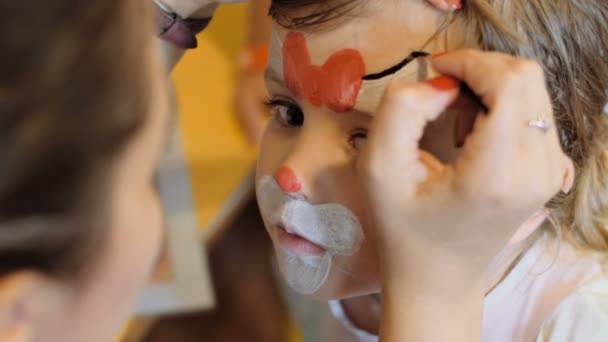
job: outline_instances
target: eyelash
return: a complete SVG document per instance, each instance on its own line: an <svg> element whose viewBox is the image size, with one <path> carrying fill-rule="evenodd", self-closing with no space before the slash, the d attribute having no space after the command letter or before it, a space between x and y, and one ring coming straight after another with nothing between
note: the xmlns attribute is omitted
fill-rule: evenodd
<svg viewBox="0 0 608 342"><path fill-rule="evenodd" d="M280 98L270 98L265 101L265 106L271 111L271 115L284 127L290 128L303 126L304 120L304 115L300 107L292 101ZM367 129L362 128L358 128L351 131L348 141L349 145L358 151L362 148L358 139L367 139ZM291 115L298 115L299 117L296 122L291 121L289 117L287 118L283 117L283 115L288 116L290 110L296 110L295 114L292 111ZM285 109L287 112L282 113L280 109Z"/></svg>
<svg viewBox="0 0 608 342"><path fill-rule="evenodd" d="M349 142L349 143L355 150L359 151L362 149L363 145L359 145L357 141L357 139L367 139L368 132L367 129L359 128L357 128L350 133ZM363 141L363 144L365 144L365 141Z"/></svg>
<svg viewBox="0 0 608 342"><path fill-rule="evenodd" d="M271 115L282 125L285 127L298 127L303 125L304 119L304 115L300 107L294 103L288 100L278 98L270 99L270 98L265 101L265 106L271 111ZM281 108L286 110L285 115L298 115L296 122L290 122L290 118L286 118L282 116ZM290 113L289 110L295 110L295 113Z"/></svg>

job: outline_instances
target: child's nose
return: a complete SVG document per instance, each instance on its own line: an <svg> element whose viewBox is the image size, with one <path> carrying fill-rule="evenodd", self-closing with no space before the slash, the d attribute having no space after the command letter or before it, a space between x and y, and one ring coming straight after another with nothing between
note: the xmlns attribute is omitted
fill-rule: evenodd
<svg viewBox="0 0 608 342"><path fill-rule="evenodd" d="M302 186L295 173L290 167L283 165L276 171L275 178L281 189L286 193L295 193L301 191Z"/></svg>

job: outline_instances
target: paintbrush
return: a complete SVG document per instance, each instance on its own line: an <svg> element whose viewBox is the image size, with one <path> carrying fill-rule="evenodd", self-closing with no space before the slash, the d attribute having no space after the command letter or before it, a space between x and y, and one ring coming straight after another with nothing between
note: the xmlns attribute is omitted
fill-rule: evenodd
<svg viewBox="0 0 608 342"><path fill-rule="evenodd" d="M363 83L354 108L355 110L364 112L373 113L377 111L384 94L387 85L394 80L404 79L409 80L425 81L442 75L433 68L430 58L432 58L429 53L421 51L414 51L398 64L378 73L370 74L363 77ZM437 120L445 120L448 110L451 114L451 119L455 120L454 127L454 144L458 147L462 146L466 137L472 130L476 116L480 113L487 113L488 110L481 100L471 89L466 83L461 82L458 98L451 104L443 117Z"/></svg>

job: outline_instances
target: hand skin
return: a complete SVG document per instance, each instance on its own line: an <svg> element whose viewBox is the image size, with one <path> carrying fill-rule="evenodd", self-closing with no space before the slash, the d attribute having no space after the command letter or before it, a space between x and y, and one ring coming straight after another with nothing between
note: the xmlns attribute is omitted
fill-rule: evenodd
<svg viewBox="0 0 608 342"><path fill-rule="evenodd" d="M555 126L546 132L528 125L527 121L540 117L552 120L553 114L542 68L538 63L498 53L469 50L459 50L435 57L433 61L435 68L444 76L427 83L395 82L388 87L382 104L371 126L368 140L358 165L362 183L367 187L368 203L377 227L375 239L382 250L383 302L381 337L382 341L476 341L480 340L484 293L483 278L490 261L506 244L517 228L560 191L567 192L572 187L573 163L562 151ZM477 116L473 130L466 140L461 154L453 164L444 164L428 152L419 150L419 140L427 123L434 120L455 99L460 83L461 79L474 91L489 110L487 114Z"/></svg>

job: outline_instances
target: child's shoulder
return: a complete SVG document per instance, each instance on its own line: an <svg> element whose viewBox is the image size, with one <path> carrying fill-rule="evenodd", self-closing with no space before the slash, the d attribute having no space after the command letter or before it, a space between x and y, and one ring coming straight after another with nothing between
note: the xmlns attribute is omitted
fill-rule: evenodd
<svg viewBox="0 0 608 342"><path fill-rule="evenodd" d="M608 265L607 261L608 253L602 253L578 248L550 234L546 234L538 244L532 248L537 248L539 266L545 267L546 276L541 274L538 280L542 284L543 299L548 302L554 302L552 310L542 323L537 341L608 341Z"/></svg>
<svg viewBox="0 0 608 342"><path fill-rule="evenodd" d="M522 265L528 263L522 267L526 274L524 278L531 284L537 285L539 290L544 289L553 297L558 291L563 293L562 298L566 299L572 296L608 295L608 251L601 253L591 250L577 247L563 239L550 232L544 232L525 254L521 261Z"/></svg>
<svg viewBox="0 0 608 342"><path fill-rule="evenodd" d="M538 336L537 341L568 341L603 342L608 341L608 275L604 272L598 274L584 283L562 301L549 318L543 323Z"/></svg>
<svg viewBox="0 0 608 342"><path fill-rule="evenodd" d="M583 326L594 325L600 320L604 320L603 325L608 328L608 306L606 302L608 295L608 273L604 256L598 253L576 248L553 234L546 232L537 237L535 242L524 253L507 276L486 298L484 317L484 341L503 341L498 336L515 341L532 341L538 336L549 337L538 341L562 341L555 336L566 336L563 341L595 341L585 338L572 338L572 335L562 335L567 331L572 333L584 330ZM602 341L608 341L608 335L603 335ZM587 315L578 315L582 311L586 311ZM572 315L579 318L573 320Z"/></svg>

